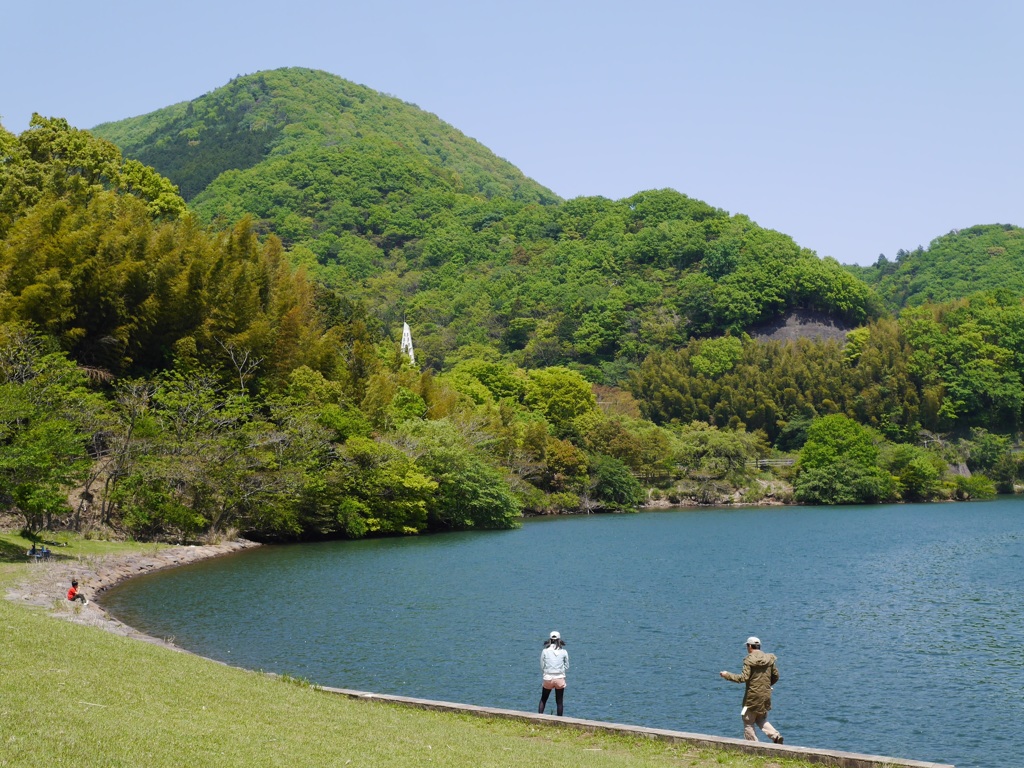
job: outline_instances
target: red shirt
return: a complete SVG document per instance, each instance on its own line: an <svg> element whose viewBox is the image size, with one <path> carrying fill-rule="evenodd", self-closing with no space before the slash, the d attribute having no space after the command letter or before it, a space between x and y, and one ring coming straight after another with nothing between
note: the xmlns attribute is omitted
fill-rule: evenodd
<svg viewBox="0 0 1024 768"><path fill-rule="evenodd" d="M74 600L78 591L76 587L72 586L68 591L67 598L70 602Z"/></svg>

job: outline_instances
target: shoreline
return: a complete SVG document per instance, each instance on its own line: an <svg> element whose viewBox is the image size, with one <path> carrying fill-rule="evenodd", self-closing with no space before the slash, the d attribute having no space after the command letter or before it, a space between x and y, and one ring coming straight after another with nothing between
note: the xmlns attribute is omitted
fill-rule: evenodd
<svg viewBox="0 0 1024 768"><path fill-rule="evenodd" d="M64 560L28 564L27 572L8 589L5 598L10 601L45 609L50 616L82 625L96 627L123 637L146 642L183 653L195 655L169 641L142 633L111 616L97 602L108 589L133 577L259 547L258 543L241 539L214 545L170 545L148 552L74 557ZM443 711L493 718L510 719L626 736L635 736L761 756L783 756L848 768L955 768L947 764L789 745L783 746L724 737L573 718L566 718L509 710L320 686L316 687L327 693L361 700L385 702L420 709ZM67 601L66 592L72 578L77 578L90 601L87 606Z"/></svg>
<svg viewBox="0 0 1024 768"><path fill-rule="evenodd" d="M102 606L102 594L114 586L133 577L254 548L262 545L243 539L208 545L167 545L149 552L75 557L28 564L27 573L8 588L5 598L10 601L45 609L52 616L78 624L97 627L115 634L186 652L171 642L145 634L111 616ZM90 604L84 605L66 600L66 594L72 578L77 579Z"/></svg>

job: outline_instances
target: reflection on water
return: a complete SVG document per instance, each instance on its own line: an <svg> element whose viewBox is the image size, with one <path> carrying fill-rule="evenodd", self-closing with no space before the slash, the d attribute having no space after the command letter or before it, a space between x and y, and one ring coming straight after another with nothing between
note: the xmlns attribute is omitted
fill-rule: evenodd
<svg viewBox="0 0 1024 768"><path fill-rule="evenodd" d="M285 673L321 684L524 710L534 710L539 692L539 651L549 630L561 630L572 658L565 712L572 716L739 737L742 687L719 679L719 669L740 670L745 637L755 633L778 658L782 679L776 687L772 720L790 743L955 763L961 768L1016 764L1024 750L1024 736L1016 725L1024 714L1021 593L1024 586L1024 502L1009 498L987 503L829 508L787 508L681 511L529 521L521 530L265 548L136 579L108 594L104 604L126 623L205 655L249 668Z"/></svg>

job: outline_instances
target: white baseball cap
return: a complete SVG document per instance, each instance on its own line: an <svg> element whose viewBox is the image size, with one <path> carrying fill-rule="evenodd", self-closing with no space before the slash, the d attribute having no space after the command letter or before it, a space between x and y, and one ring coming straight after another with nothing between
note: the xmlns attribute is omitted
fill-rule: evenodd
<svg viewBox="0 0 1024 768"><path fill-rule="evenodd" d="M550 639L555 640L561 639L560 638L560 633L557 631L552 631L550 634Z"/></svg>
<svg viewBox="0 0 1024 768"><path fill-rule="evenodd" d="M746 645L756 645L760 646L761 642L758 637L753 636L749 636L746 641Z"/></svg>

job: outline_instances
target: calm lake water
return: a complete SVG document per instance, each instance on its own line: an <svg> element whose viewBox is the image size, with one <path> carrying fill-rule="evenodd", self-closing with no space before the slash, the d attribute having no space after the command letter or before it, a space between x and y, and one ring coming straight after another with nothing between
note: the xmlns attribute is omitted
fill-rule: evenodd
<svg viewBox="0 0 1024 768"><path fill-rule="evenodd" d="M740 671L746 636L758 634L766 651L778 654L781 675L770 720L784 733L786 743L954 763L960 768L1024 765L1024 608L1024 504L1019 497L980 503L814 508L703 509L527 521L521 530L269 547L135 579L104 596L104 606L126 623L198 653L239 666L283 673L324 685L534 711L540 690L539 655L543 640L552 629L561 631L571 658L566 715L741 738L739 711L743 687L718 678L718 670Z"/></svg>

